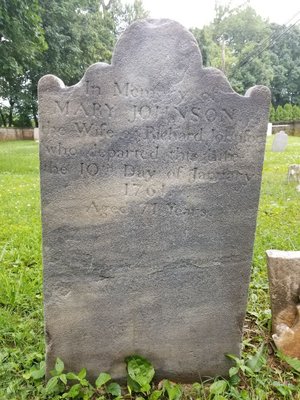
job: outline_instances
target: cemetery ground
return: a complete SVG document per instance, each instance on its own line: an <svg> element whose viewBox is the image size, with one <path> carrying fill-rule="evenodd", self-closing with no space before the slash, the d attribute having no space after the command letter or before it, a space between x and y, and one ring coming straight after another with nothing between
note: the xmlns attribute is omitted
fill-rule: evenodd
<svg viewBox="0 0 300 400"><path fill-rule="evenodd" d="M24 399L101 398L108 386L104 385L91 396L81 394L87 390L83 372L76 382L78 388L64 397L44 388L44 352L41 237L38 153L38 144L30 141L0 142L0 354L0 399ZM277 354L271 339L270 328L271 321L265 251L269 249L290 250L300 250L299 192L296 191L297 182L287 183L287 173L289 164L299 164L300 138L289 137L289 144L283 153L274 153L270 151L272 138L268 138L264 166L262 187L257 225L248 307L244 330L242 359L233 358L233 366L228 379L212 380L181 387L165 382L161 391L146 390L142 393L130 393L124 387L121 394L125 398L147 398L151 392L150 400L157 400L159 396L172 400L178 400L183 388L183 397L191 399L300 399L300 361L296 362ZM62 373L62 363L58 363L56 373L62 377L61 387L67 376ZM111 398L119 396L118 389L106 395ZM80 364L79 369L86 367Z"/></svg>

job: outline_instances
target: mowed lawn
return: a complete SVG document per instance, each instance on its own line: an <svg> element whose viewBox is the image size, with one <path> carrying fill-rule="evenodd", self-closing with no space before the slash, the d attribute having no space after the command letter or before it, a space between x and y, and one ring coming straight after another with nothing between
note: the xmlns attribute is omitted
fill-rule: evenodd
<svg viewBox="0 0 300 400"><path fill-rule="evenodd" d="M44 360L41 236L38 151L38 144L32 141L19 141L17 142L0 142L0 399L42 399L43 380L32 380L28 371ZM296 189L297 183L287 183L287 173L289 164L300 164L300 138L290 137L288 146L284 153L271 153L272 138L268 138L263 174L263 179L257 225L249 302L244 339L243 355L254 353L264 341L270 350L270 310L265 251L269 249L292 250L300 250L300 193ZM270 351L266 353L267 362L250 382L242 380L237 387L239 391L247 390L252 395L239 398L259 399L298 398L299 384L294 373L277 361ZM285 388L287 395L283 396Z"/></svg>

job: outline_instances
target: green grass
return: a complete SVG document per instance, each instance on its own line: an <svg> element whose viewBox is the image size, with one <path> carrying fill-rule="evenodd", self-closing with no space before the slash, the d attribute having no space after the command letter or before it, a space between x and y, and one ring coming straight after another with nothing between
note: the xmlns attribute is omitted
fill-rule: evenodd
<svg viewBox="0 0 300 400"><path fill-rule="evenodd" d="M292 164L300 164L300 138L296 137L289 137L289 143L285 151L280 153L271 152L271 145L273 138L268 138L265 157L261 192L257 222L256 235L254 250L251 286L249 301L249 312L253 313L256 318L269 320L270 312L265 251L269 249L286 250L300 250L300 194L296 189L297 183L293 182L288 183L287 178L288 166Z"/></svg>
<svg viewBox="0 0 300 400"><path fill-rule="evenodd" d="M36 390L23 377L24 372L44 357L42 294L41 236L39 185L38 145L34 142L26 141L22 142L0 142L0 363L0 399L34 399Z"/></svg>
<svg viewBox="0 0 300 400"><path fill-rule="evenodd" d="M42 381L32 379L28 371L39 364L44 358L42 294L41 236L38 155L38 144L30 141L18 142L0 142L0 400L23 399L44 399ZM223 387L224 392L218 395L209 392L209 385L205 391L196 385L193 389L192 398L231 399L299 399L300 386L298 374L275 356L270 338L270 311L265 253L267 249L300 250L300 193L296 191L296 183L287 183L287 172L289 164L300 164L300 138L290 138L288 148L282 153L270 153L271 138L268 138L267 148L264 166L262 188L258 218L248 310L243 345L243 359L239 363L240 382L235 385L231 382ZM261 364L253 374L243 367L261 344L265 344Z"/></svg>

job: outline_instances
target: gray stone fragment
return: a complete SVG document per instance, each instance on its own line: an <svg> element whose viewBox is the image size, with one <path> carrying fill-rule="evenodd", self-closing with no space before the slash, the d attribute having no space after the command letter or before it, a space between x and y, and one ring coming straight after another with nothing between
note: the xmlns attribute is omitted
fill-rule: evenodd
<svg viewBox="0 0 300 400"><path fill-rule="evenodd" d="M267 255L270 290L272 317L272 322L273 338L276 346L286 354L292 357L296 357L300 358L300 297L300 251L290 251L268 250Z"/></svg>
<svg viewBox="0 0 300 400"><path fill-rule="evenodd" d="M168 20L146 20L133 23L117 42L111 65L98 63L91 66L77 85L66 88L62 81L49 74L39 81L40 146L45 310L47 341L47 367L51 369L57 356L63 359L67 368L75 371L86 366L92 379L102 371L109 371L116 380L125 376L124 357L135 353L147 357L155 366L158 376L184 382L198 381L199 376L226 375L230 366L226 353L239 354L243 323L246 305L270 98L269 90L261 85L250 89L244 98L234 92L222 72L212 68L203 68L201 56L195 38L178 23Z"/></svg>
<svg viewBox="0 0 300 400"><path fill-rule="evenodd" d="M288 182L299 182L300 184L300 164L291 164L293 165L289 165L288 170L288 176L287 178Z"/></svg>
<svg viewBox="0 0 300 400"><path fill-rule="evenodd" d="M274 135L274 137L272 145L272 152L283 152L285 149L288 143L288 136L284 131L280 131Z"/></svg>

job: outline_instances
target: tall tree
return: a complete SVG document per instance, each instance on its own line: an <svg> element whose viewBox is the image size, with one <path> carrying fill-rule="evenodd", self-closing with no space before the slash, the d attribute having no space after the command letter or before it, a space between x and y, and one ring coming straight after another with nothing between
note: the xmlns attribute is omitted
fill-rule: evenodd
<svg viewBox="0 0 300 400"><path fill-rule="evenodd" d="M133 4L126 3L122 3L121 0L111 0L111 6L109 11L114 21L115 27L115 35L117 39L123 31L134 21L140 19L146 18L149 16L149 12L145 9L142 0L134 0Z"/></svg>
<svg viewBox="0 0 300 400"><path fill-rule="evenodd" d="M271 27L273 40L270 47L272 64L273 63L274 77L271 83L272 101L274 105L284 105L285 103L300 104L300 27L296 25L287 26L283 25L272 24Z"/></svg>
<svg viewBox="0 0 300 400"><path fill-rule="evenodd" d="M13 112L18 117L19 123L26 123L33 118L36 126L38 124L37 111L37 96L36 89L39 78L46 73L51 73L57 75L68 85L74 84L80 80L89 65L99 61L110 61L113 47L117 37L133 20L147 16L141 0L137 0L131 5L124 4L119 0L38 0L6 0L0 9L0 54L3 61L1 65L0 96L10 101L9 125L13 124ZM10 57L9 52L3 53L2 49L12 46L16 58ZM7 120L6 115L7 110L3 107L0 123ZM6 69L6 75L3 71L8 61L11 67ZM10 25L10 20L16 23L14 28ZM13 10L18 9L17 15Z"/></svg>
<svg viewBox="0 0 300 400"><path fill-rule="evenodd" d="M229 5L216 6L216 14L212 23L202 29L194 28L192 30L199 44L203 54L204 65L222 68L235 90L240 93L244 93L247 88L256 84L263 84L270 87L272 94L272 101L275 106L287 104L300 104L300 27L295 23L289 26L272 24L258 16L254 10L246 4L233 8Z"/></svg>
<svg viewBox="0 0 300 400"><path fill-rule="evenodd" d="M6 99L9 104L8 118L1 121L7 123L10 127L13 123L13 113L26 84L26 74L32 67L39 54L46 48L39 10L38 0L8 0L0 2L0 98ZM3 108L1 113L3 115Z"/></svg>
<svg viewBox="0 0 300 400"><path fill-rule="evenodd" d="M270 29L268 23L261 18L250 6L244 9L240 9L238 13L230 15L224 22L224 29L228 37L229 45L237 59L236 64L229 68L228 76L234 86L240 93L244 93L248 88L256 84L270 85L273 78L273 72L269 51L263 51L264 45L269 39L270 33Z"/></svg>

